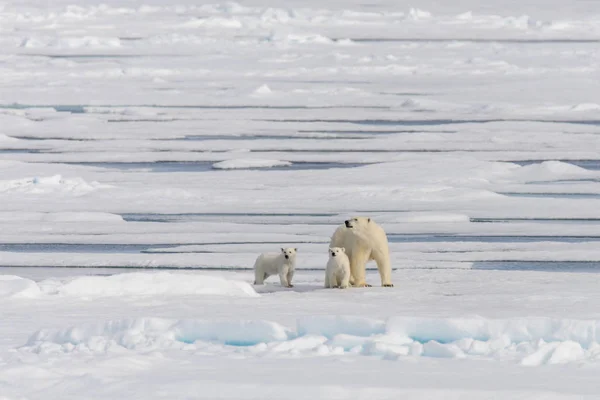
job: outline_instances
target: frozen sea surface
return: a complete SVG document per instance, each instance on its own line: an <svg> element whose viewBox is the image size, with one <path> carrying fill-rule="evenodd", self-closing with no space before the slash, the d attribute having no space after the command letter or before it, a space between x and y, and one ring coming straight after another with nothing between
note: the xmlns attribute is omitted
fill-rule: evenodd
<svg viewBox="0 0 600 400"><path fill-rule="evenodd" d="M598 399L599 348L600 210L600 5L583 0L457 2L256 0L200 4L189 0L27 1L8 0L0 8L0 399L284 399ZM370 289L327 290L322 287L329 239L336 226L352 215L369 215L388 231L395 288L381 288L375 263L367 264ZM258 253L298 246L298 262L293 289L282 288L274 277L255 287L251 268Z"/></svg>

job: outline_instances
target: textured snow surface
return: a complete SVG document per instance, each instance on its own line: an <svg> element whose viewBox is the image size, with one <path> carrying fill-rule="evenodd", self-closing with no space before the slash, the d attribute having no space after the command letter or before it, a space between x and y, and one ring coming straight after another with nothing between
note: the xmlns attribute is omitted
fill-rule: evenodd
<svg viewBox="0 0 600 400"><path fill-rule="evenodd" d="M20 399L311 399L597 399L599 367L600 207L600 3L586 0L459 1L259 0L213 2L175 1L6 0L0 6L0 399ZM388 232L394 288L382 288L375 263L367 263L367 288L323 289L328 241L336 227L355 214L371 217ZM258 253L278 251L282 246L299 248L293 288L282 288L276 275L255 286L252 266Z"/></svg>
<svg viewBox="0 0 600 400"><path fill-rule="evenodd" d="M330 376L347 379L361 375L373 391L357 381L349 385L362 393L379 393L386 399L402 394L412 398L440 395L443 387L459 398L522 396L537 398L593 398L600 351L598 314L588 306L598 301L596 273L439 270L410 270L394 272L395 288L323 289L321 271L297 273L294 289L281 288L277 282L255 287L260 296L251 289L252 272L139 272L105 276L108 270L88 269L88 278L76 269L61 277L65 270L48 268L8 269L31 278L4 275L1 292L13 291L1 301L2 316L11 323L0 326L1 357L0 389L10 396L34 396L42 388L46 396L76 398L93 389L97 399L124 393L120 381L125 378L148 397L161 387L172 395L209 388L199 398L214 398L220 390L226 390L232 398L265 398L274 398L285 393L285 386L264 380L265 372L295 386L306 388L294 397L325 396L332 390L343 398L356 398L356 394L330 382ZM367 280L376 284L377 272L370 272ZM364 378L365 372L379 371L376 377ZM203 293L203 285L210 285L211 293ZM93 379L83 378L81 374L95 374ZM475 379L459 380L466 373ZM248 386L258 379L260 387ZM569 316L563 310L569 304Z"/></svg>
<svg viewBox="0 0 600 400"><path fill-rule="evenodd" d="M0 275L0 298L9 297L36 297L40 295L41 291L37 284L33 280L11 275Z"/></svg>
<svg viewBox="0 0 600 400"><path fill-rule="evenodd" d="M258 295L251 285L245 282L229 280L216 277L179 274L175 275L167 272L151 273L139 273L114 274L110 276L87 276L77 277L63 282L48 280L37 283L29 279L7 275L0 275L0 296L40 297L47 296L71 296L91 298L100 297L131 296L158 296L205 295L228 296L257 297Z"/></svg>
<svg viewBox="0 0 600 400"><path fill-rule="evenodd" d="M144 352L176 348L188 351L202 351L216 354L239 353L249 357L276 356L288 356L363 355L380 357L387 360L398 360L404 357L472 358L516 361L527 366L537 366L543 364L561 364L586 360L597 361L600 357L600 345L597 340L600 332L600 320L562 320L546 318L528 318L501 320L478 319L456 319L393 317L386 322L353 317L305 317L297 321L296 331L274 322L237 320L230 321L170 320L156 318L110 321L102 325L77 326L58 331L42 330L32 335L20 350L43 353L90 351L96 353L110 351L112 347Z"/></svg>

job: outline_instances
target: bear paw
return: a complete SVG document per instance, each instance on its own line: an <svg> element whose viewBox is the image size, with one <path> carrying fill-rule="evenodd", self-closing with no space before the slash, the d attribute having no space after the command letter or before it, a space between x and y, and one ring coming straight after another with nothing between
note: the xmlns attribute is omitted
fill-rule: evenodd
<svg viewBox="0 0 600 400"><path fill-rule="evenodd" d="M288 288L292 288L295 286L291 284L288 285L284 287Z"/></svg>
<svg viewBox="0 0 600 400"><path fill-rule="evenodd" d="M344 289L348 288L348 285L345 285L337 287L340 289Z"/></svg>
<svg viewBox="0 0 600 400"><path fill-rule="evenodd" d="M367 283L358 283L360 284L355 284L354 287L371 287L373 286Z"/></svg>
<svg viewBox="0 0 600 400"><path fill-rule="evenodd" d="M382 284L382 287L393 287L395 286L391 283L387 283L389 284Z"/></svg>

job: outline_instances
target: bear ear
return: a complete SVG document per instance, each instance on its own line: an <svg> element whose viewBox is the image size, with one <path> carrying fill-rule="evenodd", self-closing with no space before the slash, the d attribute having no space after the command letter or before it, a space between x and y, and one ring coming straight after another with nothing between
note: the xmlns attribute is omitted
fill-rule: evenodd
<svg viewBox="0 0 600 400"><path fill-rule="evenodd" d="M285 252L285 249L283 248L281 248L281 252Z"/></svg>

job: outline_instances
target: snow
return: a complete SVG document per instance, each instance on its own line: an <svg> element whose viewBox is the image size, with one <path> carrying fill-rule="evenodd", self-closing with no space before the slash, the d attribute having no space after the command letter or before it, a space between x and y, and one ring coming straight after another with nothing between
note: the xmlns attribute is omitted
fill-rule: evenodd
<svg viewBox="0 0 600 400"><path fill-rule="evenodd" d="M124 222L123 218L119 215L99 212L21 212L17 213L11 212L0 212L0 221L13 223L25 221L51 222L55 223L66 222L78 223L79 222L94 222L99 223L103 222L110 223L117 223Z"/></svg>
<svg viewBox="0 0 600 400"><path fill-rule="evenodd" d="M4 1L0 10L0 399L221 398L238 399L436 399L596 399L599 362L600 173L599 70L600 6L587 0L461 1L298 1L249 0L241 2L145 1ZM368 215L386 229L390 243L394 288L381 288L375 263L367 264L368 289L323 289L328 240L337 226L352 215ZM290 246L299 248L294 288L281 288L276 277L254 286L252 266L258 254Z"/></svg>
<svg viewBox="0 0 600 400"><path fill-rule="evenodd" d="M345 317L341 316L331 317L317 317L313 316L303 318L298 320L297 327L299 334L304 335L309 334L320 335L331 338L339 334L351 334L354 336L370 336L379 333L383 333L385 325L380 321L357 317Z"/></svg>
<svg viewBox="0 0 600 400"><path fill-rule="evenodd" d="M58 281L54 279L44 280L37 283L29 279L8 275L0 275L0 296L11 297L36 297L43 298L47 296L67 296L90 299L108 297L131 296L171 296L194 295L249 297L259 297L258 293L246 282L206 276L172 274L168 272L139 272L110 275L112 276L85 276L73 278L66 281Z"/></svg>
<svg viewBox="0 0 600 400"><path fill-rule="evenodd" d="M58 295L96 297L134 295L152 296L161 295L218 295L231 296L254 297L258 295L248 283L244 282L226 280L213 277L174 275L167 272L163 272L154 274L142 273L118 274L107 277L82 277L74 279L55 289Z"/></svg>
<svg viewBox="0 0 600 400"><path fill-rule="evenodd" d="M297 356L312 357L335 356L355 357L360 355L398 361L403 358L426 357L438 358L507 360L531 367L546 364L562 364L597 360L600 356L600 346L596 340L600 321L533 319L490 320L482 318L476 320L394 317L387 322L336 316L335 318L313 317L297 320L297 331L274 322L259 320L206 321L202 320L170 320L158 318L129 319L112 321L101 324L75 326L62 330L42 330L33 334L19 351L41 354L80 352L102 353L120 351L120 348L140 352L176 349L192 352L201 351L205 355L236 353L252 357L282 357Z"/></svg>
<svg viewBox="0 0 600 400"><path fill-rule="evenodd" d="M50 344L60 345L63 352L74 351L81 351L83 347L91 351L107 350L110 343L130 350L145 351L174 347L176 343L187 350L191 348L189 344L197 342L214 342L232 346L249 346L254 344L286 340L288 336L285 328L277 324L266 321L225 321L214 323L204 321L190 320L171 321L165 319L152 318L146 319L111 321L101 325L95 325L83 327L71 327L65 330L55 332L42 330L29 337L27 346L20 348L36 352L46 352L51 348Z"/></svg>
<svg viewBox="0 0 600 400"><path fill-rule="evenodd" d="M0 298L15 297L34 297L40 294L40 290L37 284L33 280L11 275L0 275Z"/></svg>
<svg viewBox="0 0 600 400"><path fill-rule="evenodd" d="M57 193L71 193L75 195L84 195L88 193L102 188L103 185L93 182L89 183L81 178L65 179L60 175L53 176L28 178L4 181L0 181L0 192L5 192L9 193L13 192L38 194Z"/></svg>

